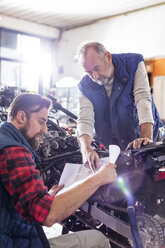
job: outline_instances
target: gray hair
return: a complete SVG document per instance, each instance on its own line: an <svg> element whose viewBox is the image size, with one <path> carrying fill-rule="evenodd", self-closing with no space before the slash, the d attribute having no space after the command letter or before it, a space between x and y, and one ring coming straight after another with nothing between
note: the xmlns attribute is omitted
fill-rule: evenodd
<svg viewBox="0 0 165 248"><path fill-rule="evenodd" d="M101 43L97 42L84 42L80 43L77 50L77 54L80 61L80 59L81 55L84 59L87 53L88 48L92 48L91 47L102 57L104 56L107 51L106 49Z"/></svg>

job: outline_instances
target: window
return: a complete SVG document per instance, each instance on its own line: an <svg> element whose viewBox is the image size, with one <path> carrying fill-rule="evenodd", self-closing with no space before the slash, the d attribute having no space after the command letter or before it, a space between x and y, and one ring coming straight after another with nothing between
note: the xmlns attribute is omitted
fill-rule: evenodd
<svg viewBox="0 0 165 248"><path fill-rule="evenodd" d="M18 86L19 88L20 84L20 71L21 67L20 63L16 62L12 62L7 60L2 60L1 63L1 85L3 86L7 85L5 86Z"/></svg>
<svg viewBox="0 0 165 248"><path fill-rule="evenodd" d="M46 39L32 36L4 29L0 29L0 84L8 86L17 86L33 92L38 92L43 95L44 88L49 89L51 81L52 55L52 47L53 41Z"/></svg>

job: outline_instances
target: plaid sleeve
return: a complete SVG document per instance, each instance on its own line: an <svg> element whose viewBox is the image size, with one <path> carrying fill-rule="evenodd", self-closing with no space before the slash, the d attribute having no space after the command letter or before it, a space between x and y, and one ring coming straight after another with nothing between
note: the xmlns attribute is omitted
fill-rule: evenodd
<svg viewBox="0 0 165 248"><path fill-rule="evenodd" d="M11 196L12 201L15 207L22 217L31 221L36 220L42 224L49 212L50 208L52 202L54 197L49 195L46 187L44 186L43 181L40 177L39 172L35 167L35 163L29 150L23 147L9 147L4 149L0 156L1 165L0 168L0 177L6 189Z"/></svg>

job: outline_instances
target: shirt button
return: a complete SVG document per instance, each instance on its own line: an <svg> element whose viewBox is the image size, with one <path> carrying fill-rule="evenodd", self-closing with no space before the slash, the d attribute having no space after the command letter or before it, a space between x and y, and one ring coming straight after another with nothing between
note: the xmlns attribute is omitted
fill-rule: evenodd
<svg viewBox="0 0 165 248"><path fill-rule="evenodd" d="M124 143L124 140L121 140L121 143Z"/></svg>
<svg viewBox="0 0 165 248"><path fill-rule="evenodd" d="M126 79L128 78L124 77L124 81L128 80Z"/></svg>
<svg viewBox="0 0 165 248"><path fill-rule="evenodd" d="M122 88L118 87L118 91L119 90Z"/></svg>

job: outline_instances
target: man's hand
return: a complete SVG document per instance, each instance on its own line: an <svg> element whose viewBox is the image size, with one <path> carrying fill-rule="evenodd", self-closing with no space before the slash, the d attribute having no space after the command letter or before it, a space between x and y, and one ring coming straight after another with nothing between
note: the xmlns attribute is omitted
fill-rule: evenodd
<svg viewBox="0 0 165 248"><path fill-rule="evenodd" d="M130 148L137 149L138 149L143 145L145 145L153 142L153 124L151 123L144 123L140 125L140 135L141 137L136 139L129 143L126 149L126 150Z"/></svg>
<svg viewBox="0 0 165 248"><path fill-rule="evenodd" d="M92 168L95 172L96 168L98 168L100 164L99 163L99 157L97 153L92 149L91 144L92 140L90 136L85 134L81 136L80 135L79 139L81 151L82 155L83 163L85 166L93 167Z"/></svg>
<svg viewBox="0 0 165 248"><path fill-rule="evenodd" d="M89 149L82 151L83 163L84 165L88 167L92 166L92 169L95 171L99 166L100 165L99 161L99 157L97 153L91 148L87 148Z"/></svg>
<svg viewBox="0 0 165 248"><path fill-rule="evenodd" d="M55 196L64 186L64 184L63 184L59 186L58 185L54 185L49 191L48 193L52 196L52 195Z"/></svg>
<svg viewBox="0 0 165 248"><path fill-rule="evenodd" d="M139 138L137 139L136 139L129 143L126 149L127 150L131 148L135 149L139 149L142 145L146 145L152 143L153 141L148 138Z"/></svg>
<svg viewBox="0 0 165 248"><path fill-rule="evenodd" d="M112 183L110 182L115 182L117 179L116 166L117 168L116 164L109 163L104 165L98 170L100 171L96 172L101 175L102 182L102 186L104 184Z"/></svg>

